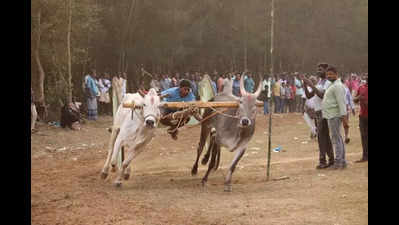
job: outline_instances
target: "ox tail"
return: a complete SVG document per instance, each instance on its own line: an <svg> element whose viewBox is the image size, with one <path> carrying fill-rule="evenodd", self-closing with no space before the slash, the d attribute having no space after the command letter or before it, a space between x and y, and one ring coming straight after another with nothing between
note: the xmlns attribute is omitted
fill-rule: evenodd
<svg viewBox="0 0 399 225"><path fill-rule="evenodd" d="M209 135L209 143L206 143L207 151L203 158L201 162L202 165L206 165L208 162L211 154L214 147L215 137L216 133L214 129L213 127Z"/></svg>
<svg viewBox="0 0 399 225"><path fill-rule="evenodd" d="M210 157L211 157L210 166L209 164L210 168L211 168L216 171L218 168L220 163L220 159L221 147L216 141L216 133L214 129L212 129L210 136L210 142L208 146L207 152L204 157L201 163L205 166L208 162Z"/></svg>
<svg viewBox="0 0 399 225"><path fill-rule="evenodd" d="M209 154L211 154L211 160L208 166L208 169L205 175L202 180L202 184L204 185L207 182L208 178L209 175L212 170L216 170L218 166L219 162L218 162L220 158L218 153L218 149L220 149L216 141L216 137L215 132L211 131L210 142L207 152L207 156ZM206 163L209 159L209 155L208 157L205 156L203 162L202 160L202 164L206 158Z"/></svg>
<svg viewBox="0 0 399 225"><path fill-rule="evenodd" d="M216 165L214 167L215 172L218 168L220 163L220 162L221 146L216 144L215 143L215 147L213 151L216 151L216 157L215 155L216 159Z"/></svg>

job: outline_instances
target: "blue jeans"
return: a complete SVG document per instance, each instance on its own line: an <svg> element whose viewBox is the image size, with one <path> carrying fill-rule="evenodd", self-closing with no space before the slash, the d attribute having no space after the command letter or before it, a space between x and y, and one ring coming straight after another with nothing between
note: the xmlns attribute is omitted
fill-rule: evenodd
<svg viewBox="0 0 399 225"><path fill-rule="evenodd" d="M268 108L268 102L266 99L264 102L264 115L268 114L269 112L269 108L268 110L269 106Z"/></svg>
<svg viewBox="0 0 399 225"><path fill-rule="evenodd" d="M330 133L331 141L335 151L335 163L333 163L341 166L346 164L345 155L345 147L341 133L341 128L342 122L341 118L337 117L329 119L328 120L328 125Z"/></svg>
<svg viewBox="0 0 399 225"><path fill-rule="evenodd" d="M281 98L280 109L280 113L285 113L285 109L286 99Z"/></svg>
<svg viewBox="0 0 399 225"><path fill-rule="evenodd" d="M275 108L274 113L280 113L281 111L281 97L279 96L274 96L274 98Z"/></svg>

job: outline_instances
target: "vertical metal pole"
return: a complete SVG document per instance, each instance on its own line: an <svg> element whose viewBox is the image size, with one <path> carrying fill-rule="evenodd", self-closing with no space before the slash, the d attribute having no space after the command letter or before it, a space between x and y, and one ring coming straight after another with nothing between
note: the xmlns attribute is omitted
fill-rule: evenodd
<svg viewBox="0 0 399 225"><path fill-rule="evenodd" d="M263 69L264 74L266 74L267 68L267 29L268 31L267 27L268 29L267 20L267 6L265 6L265 46L264 61L264 71Z"/></svg>
<svg viewBox="0 0 399 225"><path fill-rule="evenodd" d="M269 180L270 174L270 169L271 149L271 135L272 115L272 99L270 99L269 102L270 102L269 107L269 123L268 142L268 151L267 170L267 181ZM270 51L271 55L271 59L270 76L273 76L273 46L274 26L274 0L272 0L271 5L271 47Z"/></svg>
<svg viewBox="0 0 399 225"><path fill-rule="evenodd" d="M274 0L272 0L271 5L271 46L270 51L271 57L271 61L270 74L273 75L274 71L273 55L274 39Z"/></svg>

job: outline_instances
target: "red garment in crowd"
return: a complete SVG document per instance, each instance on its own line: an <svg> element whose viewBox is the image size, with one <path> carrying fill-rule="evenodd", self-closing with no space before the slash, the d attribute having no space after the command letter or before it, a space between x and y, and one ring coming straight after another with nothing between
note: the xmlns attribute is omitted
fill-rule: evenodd
<svg viewBox="0 0 399 225"><path fill-rule="evenodd" d="M291 94L292 92L291 97L292 100L295 99L296 90L296 86L295 85L291 85Z"/></svg>
<svg viewBox="0 0 399 225"><path fill-rule="evenodd" d="M364 84L359 87L358 90L357 96L360 96L359 103L360 101L360 111L359 116L362 117L368 117L368 84Z"/></svg>
<svg viewBox="0 0 399 225"><path fill-rule="evenodd" d="M352 79L349 83L349 86L348 87L351 92L354 91L356 92L356 90L357 92L360 84L360 80L356 79Z"/></svg>

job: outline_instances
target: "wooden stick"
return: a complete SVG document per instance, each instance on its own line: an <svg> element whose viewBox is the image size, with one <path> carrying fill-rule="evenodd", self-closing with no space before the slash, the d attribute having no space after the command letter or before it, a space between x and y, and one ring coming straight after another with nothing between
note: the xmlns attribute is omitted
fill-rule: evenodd
<svg viewBox="0 0 399 225"><path fill-rule="evenodd" d="M163 102L162 104L164 108L186 108L192 106L200 108L208 108L212 107L215 108L237 108L239 105L239 103L234 101L218 102L209 102L197 101L193 101L191 102ZM123 107L128 108L138 108L141 106L135 106L134 104L128 103L123 103ZM256 106L261 107L263 107L263 102L261 103L257 103Z"/></svg>

